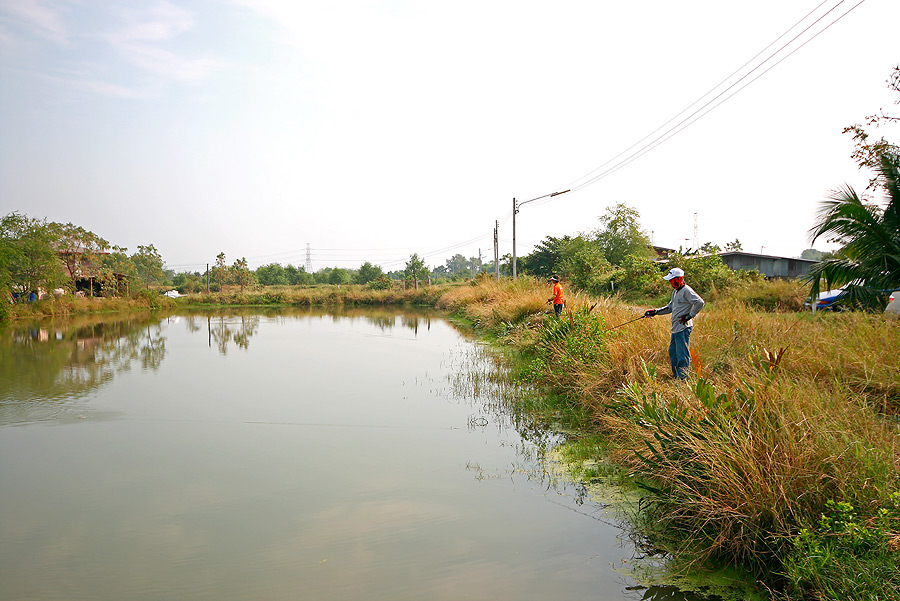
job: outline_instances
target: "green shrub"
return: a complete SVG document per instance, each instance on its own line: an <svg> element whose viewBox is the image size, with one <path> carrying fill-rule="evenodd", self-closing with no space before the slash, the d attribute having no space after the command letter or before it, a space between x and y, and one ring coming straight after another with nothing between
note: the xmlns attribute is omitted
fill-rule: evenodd
<svg viewBox="0 0 900 601"><path fill-rule="evenodd" d="M147 306L151 310L158 310L162 308L163 304L163 297L156 291L147 289L143 289L136 292L132 293L132 298L142 304Z"/></svg>
<svg viewBox="0 0 900 601"><path fill-rule="evenodd" d="M390 289L393 285L393 280L386 275L382 275L368 282L366 285L367 288L373 290L385 290Z"/></svg>
<svg viewBox="0 0 900 601"><path fill-rule="evenodd" d="M816 523L800 529L793 542L794 550L785 565L791 594L807 596L815 594L821 599L848 600L900 599L900 493L894 492L888 498L887 503L867 516L862 516L858 508L846 501L827 500L825 510Z"/></svg>

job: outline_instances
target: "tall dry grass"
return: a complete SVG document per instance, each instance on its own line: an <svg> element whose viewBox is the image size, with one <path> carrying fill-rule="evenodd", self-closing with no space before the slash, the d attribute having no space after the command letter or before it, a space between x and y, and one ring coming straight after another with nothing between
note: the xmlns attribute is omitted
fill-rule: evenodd
<svg viewBox="0 0 900 601"><path fill-rule="evenodd" d="M273 305L296 306L417 304L433 306L444 293L449 289L450 285L419 286L419 288L408 288L396 287L384 290L371 289L361 285L344 285L338 286L295 287L266 287L261 289L240 291L231 289L221 292L208 294L204 293L193 294L177 299L178 306L262 306Z"/></svg>
<svg viewBox="0 0 900 601"><path fill-rule="evenodd" d="M142 311L155 311L174 307L174 300L153 292L146 292L142 291L130 297L116 297L112 298L94 297L79 297L68 295L57 298L39 301L34 303L18 303L10 306L5 319L30 319L47 317Z"/></svg>
<svg viewBox="0 0 900 601"><path fill-rule="evenodd" d="M590 410L597 430L607 435L610 458L626 468L650 492L636 519L648 541L687 562L720 558L773 576L792 552L792 543L802 525L816 522L830 499L850 502L865 515L875 515L891 493L900 489L900 440L897 415L900 408L900 324L877 315L785 312L798 305L797 285L777 284L759 296L787 298L763 311L746 304L747 292L709 302L696 320L691 342L698 355L697 375L687 383L672 379L667 350L670 334L668 317L647 318L617 327L642 314L647 307L626 305L617 301L572 295L563 320L547 314L547 289L532 282L488 282L451 291L438 302L535 356L527 371L534 381Z"/></svg>

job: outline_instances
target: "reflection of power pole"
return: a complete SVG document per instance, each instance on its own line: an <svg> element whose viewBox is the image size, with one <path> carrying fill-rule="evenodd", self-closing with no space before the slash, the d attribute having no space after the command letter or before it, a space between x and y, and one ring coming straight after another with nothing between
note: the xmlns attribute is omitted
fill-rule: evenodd
<svg viewBox="0 0 900 601"><path fill-rule="evenodd" d="M499 271L499 259L498 236L499 222L495 220L494 237L494 265L495 277L498 281L500 276Z"/></svg>
<svg viewBox="0 0 900 601"><path fill-rule="evenodd" d="M311 252L310 245L311 244L307 243L306 248L306 273L312 273L312 269Z"/></svg>

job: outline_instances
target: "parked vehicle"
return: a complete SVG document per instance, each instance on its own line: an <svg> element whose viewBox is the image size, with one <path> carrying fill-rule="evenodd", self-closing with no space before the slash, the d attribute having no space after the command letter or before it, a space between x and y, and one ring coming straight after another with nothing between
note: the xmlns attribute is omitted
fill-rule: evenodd
<svg viewBox="0 0 900 601"><path fill-rule="evenodd" d="M885 309L885 313L889 315L889 316L900 317L900 290L891 293L889 297L889 301Z"/></svg>
<svg viewBox="0 0 900 601"><path fill-rule="evenodd" d="M833 290L823 291L818 295L815 310L831 310L838 311L842 310L841 306L835 304L836 300L844 290L844 288L838 288ZM812 307L810 302L808 299L804 304L804 309L811 309Z"/></svg>
<svg viewBox="0 0 900 601"><path fill-rule="evenodd" d="M844 290L844 287L821 292L818 297L816 305L816 310L828 310L839 311L843 310L842 305L836 303L837 299ZM886 309L887 312L893 303L894 305L894 312L900 312L900 290L890 292ZM811 304L808 299L804 304L804 309L811 309Z"/></svg>

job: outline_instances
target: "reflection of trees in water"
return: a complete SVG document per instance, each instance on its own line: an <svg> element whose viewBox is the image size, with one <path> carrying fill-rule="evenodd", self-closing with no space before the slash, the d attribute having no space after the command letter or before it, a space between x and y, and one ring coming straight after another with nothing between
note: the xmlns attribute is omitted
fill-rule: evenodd
<svg viewBox="0 0 900 601"><path fill-rule="evenodd" d="M166 354L166 341L157 318L147 318L140 320L74 320L64 323L9 325L0 329L0 404L13 413L29 412L29 407L19 406L18 401L54 401L82 396L111 381L116 374L129 370L136 361L144 369L158 370Z"/></svg>
<svg viewBox="0 0 900 601"><path fill-rule="evenodd" d="M408 328L417 335L420 327L430 330L432 321L432 315L423 315L400 313L396 311L381 313L373 313L370 311L362 315L366 322L384 331L390 330L397 326L398 316L400 327Z"/></svg>
<svg viewBox="0 0 900 601"><path fill-rule="evenodd" d="M249 348L250 338L257 333L261 317L257 314L248 314L242 313L237 315L229 315L207 316L207 322L209 346L215 346L223 356L227 354L229 342L233 342L236 346L245 350Z"/></svg>
<svg viewBox="0 0 900 601"><path fill-rule="evenodd" d="M248 349L251 338L257 334L261 319L265 318L280 322L298 318L316 318L337 322L363 320L384 331L399 327L407 328L417 334L420 328L430 329L434 318L438 315L436 311L426 308L369 307L345 307L340 307L264 308L229 308L210 311L202 310L190 311L181 315L186 322L188 331L194 333L205 327L208 334L208 346L217 348L221 354L227 354L229 345L233 344L242 349Z"/></svg>
<svg viewBox="0 0 900 601"><path fill-rule="evenodd" d="M403 326L413 330L417 335L420 326L426 328L426 330L430 330L431 326L431 316L406 315L401 315L401 323Z"/></svg>
<svg viewBox="0 0 900 601"><path fill-rule="evenodd" d="M373 315L366 318L369 323L383 331L392 329L395 325L396 319L396 314L384 314L382 315Z"/></svg>
<svg viewBox="0 0 900 601"><path fill-rule="evenodd" d="M417 335L420 328L430 330L433 319L440 318L440 314L436 310L425 307L412 307L350 306L346 306L324 308L320 307L261 309L255 312L256 315L285 319L293 317L316 317L329 320L335 323L339 323L348 319L352 322L361 319L385 332L399 326L411 330Z"/></svg>

